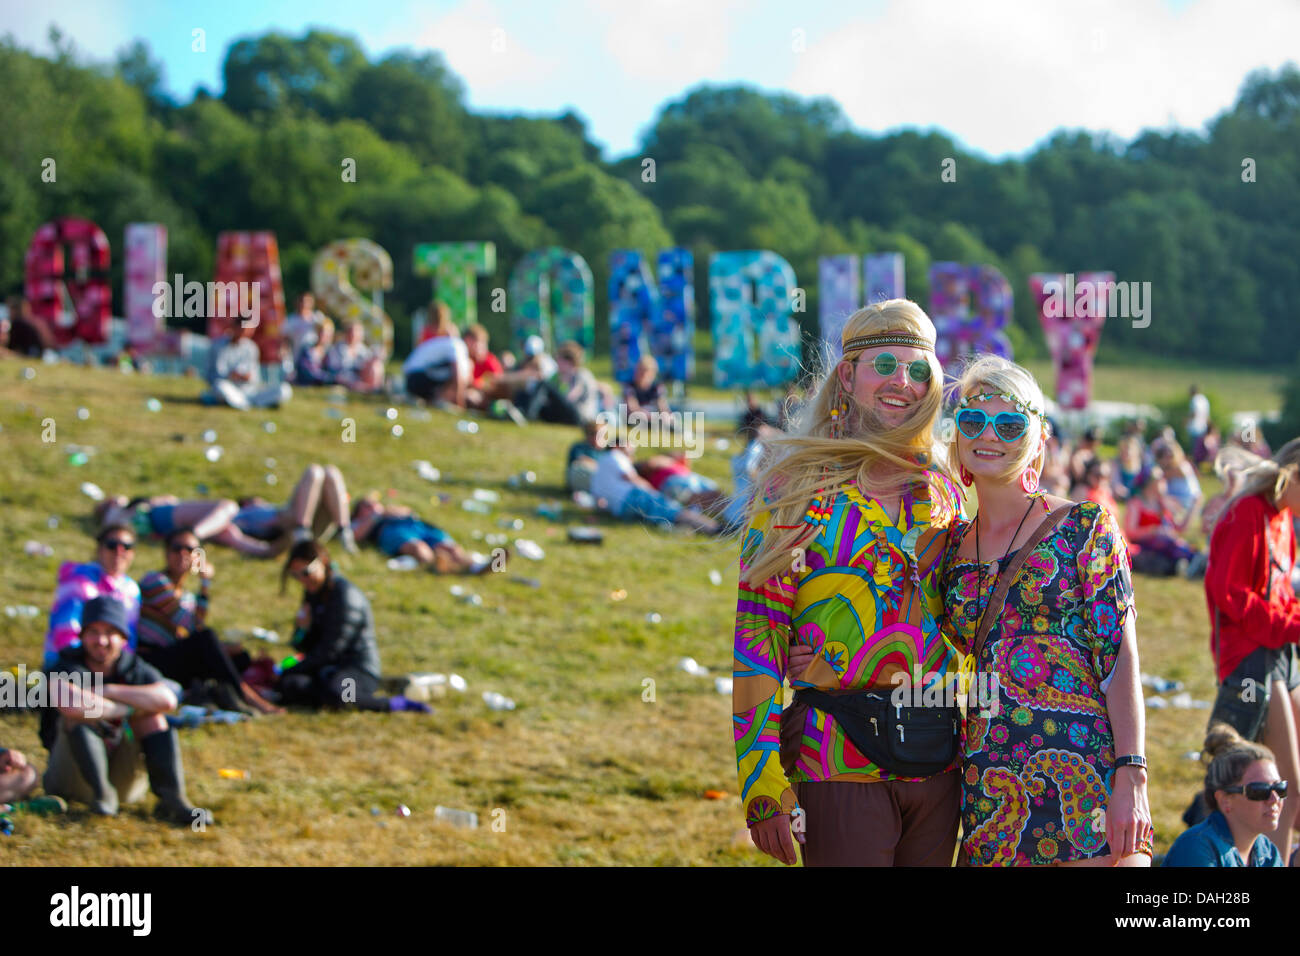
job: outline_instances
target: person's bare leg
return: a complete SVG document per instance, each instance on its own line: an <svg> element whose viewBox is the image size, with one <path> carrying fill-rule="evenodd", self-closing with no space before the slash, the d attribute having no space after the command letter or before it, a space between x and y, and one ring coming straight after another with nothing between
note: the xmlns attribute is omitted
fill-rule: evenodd
<svg viewBox="0 0 1300 956"><path fill-rule="evenodd" d="M237 503L228 499L223 499L218 501L183 501L176 505L173 514L173 522L176 528L190 528L200 541L213 538L229 526L239 509Z"/></svg>
<svg viewBox="0 0 1300 956"><path fill-rule="evenodd" d="M303 528L311 528L321 496L326 471L320 465L312 464L307 466L295 487L287 507L287 522L292 529Z"/></svg>
<svg viewBox="0 0 1300 956"><path fill-rule="evenodd" d="M287 711L282 707L277 706L264 699L248 682L240 681L239 688L241 695L245 701L256 710L265 715L284 715Z"/></svg>
<svg viewBox="0 0 1300 956"><path fill-rule="evenodd" d="M210 539L214 542L233 549L247 556L257 558L267 558L274 557L278 552L274 543L265 541L247 536L235 525L230 525Z"/></svg>
<svg viewBox="0 0 1300 956"><path fill-rule="evenodd" d="M1297 725L1300 720L1300 688L1289 694L1282 681L1274 681L1271 689L1268 713L1262 741L1275 755L1279 774L1283 780L1295 781L1300 773L1300 746L1297 739ZM1283 860L1289 860L1293 844L1293 831L1300 806L1300 798L1294 791L1284 800L1276 831L1271 835L1271 839L1281 852Z"/></svg>
<svg viewBox="0 0 1300 956"><path fill-rule="evenodd" d="M24 799L34 790L38 782L38 776L34 766L26 764L21 768L0 774L0 804L15 803Z"/></svg>
<svg viewBox="0 0 1300 956"><path fill-rule="evenodd" d="M324 468L322 483L321 503L329 518L341 529L350 526L350 497L343 477L337 466L329 465Z"/></svg>

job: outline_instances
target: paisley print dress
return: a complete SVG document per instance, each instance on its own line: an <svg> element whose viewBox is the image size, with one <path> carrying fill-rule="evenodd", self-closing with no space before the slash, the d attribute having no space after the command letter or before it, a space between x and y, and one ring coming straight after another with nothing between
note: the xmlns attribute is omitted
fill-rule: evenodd
<svg viewBox="0 0 1300 956"><path fill-rule="evenodd" d="M962 816L964 852L971 865L1041 865L1107 855L1105 818L1115 748L1104 699L1119 652L1126 617L1135 611L1126 543L1112 514L1093 502L1078 502L1027 558L981 651L968 711L964 755ZM981 592L977 562L956 556L966 521L952 528L944 567L945 631L954 646L970 651L998 569L985 567Z"/></svg>

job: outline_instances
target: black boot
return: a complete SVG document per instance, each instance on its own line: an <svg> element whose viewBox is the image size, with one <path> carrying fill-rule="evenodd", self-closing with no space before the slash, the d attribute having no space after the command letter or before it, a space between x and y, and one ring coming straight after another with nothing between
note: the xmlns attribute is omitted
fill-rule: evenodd
<svg viewBox="0 0 1300 956"><path fill-rule="evenodd" d="M70 727L62 728L69 745L69 749L80 772L93 794L90 807L94 813L107 816L115 816L119 807L119 797L109 778L107 749L103 740L88 723L78 723Z"/></svg>
<svg viewBox="0 0 1300 956"><path fill-rule="evenodd" d="M178 736L173 728L139 739L145 759L151 788L160 801L155 810L156 815L179 825L189 825L201 818L205 824L214 822L209 811L193 808L185 792L185 783Z"/></svg>

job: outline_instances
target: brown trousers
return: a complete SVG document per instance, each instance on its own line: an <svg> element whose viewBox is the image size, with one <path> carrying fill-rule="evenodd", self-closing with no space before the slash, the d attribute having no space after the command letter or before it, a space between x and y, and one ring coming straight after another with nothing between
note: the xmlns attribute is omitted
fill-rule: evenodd
<svg viewBox="0 0 1300 956"><path fill-rule="evenodd" d="M806 840L801 849L804 866L918 866L952 867L957 844L961 793L958 772L949 772L919 781L853 782L835 781L792 784L797 798L806 813Z"/></svg>

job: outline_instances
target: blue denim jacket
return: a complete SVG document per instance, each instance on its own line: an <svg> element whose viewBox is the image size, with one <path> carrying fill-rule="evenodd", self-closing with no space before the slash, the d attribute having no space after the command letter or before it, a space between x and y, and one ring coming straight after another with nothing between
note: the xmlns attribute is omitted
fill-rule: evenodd
<svg viewBox="0 0 1300 956"><path fill-rule="evenodd" d="M1216 810L1207 819L1183 832L1174 842L1164 862L1163 866L1182 867L1284 867L1285 863L1276 845L1264 835L1257 836L1251 851L1252 862L1247 864L1236 849L1230 829L1222 813Z"/></svg>

